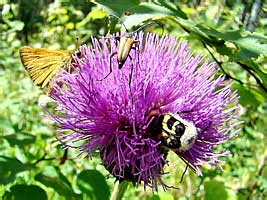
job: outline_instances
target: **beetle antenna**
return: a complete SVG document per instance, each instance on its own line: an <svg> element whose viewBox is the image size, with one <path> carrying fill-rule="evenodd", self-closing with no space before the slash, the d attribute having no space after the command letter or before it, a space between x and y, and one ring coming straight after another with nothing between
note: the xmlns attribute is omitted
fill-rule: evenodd
<svg viewBox="0 0 267 200"><path fill-rule="evenodd" d="M125 27L126 32L128 32L128 30L125 25L119 17L113 14L109 14L109 17L114 17L118 19L120 22L122 26L123 24L124 29Z"/></svg>
<svg viewBox="0 0 267 200"><path fill-rule="evenodd" d="M159 25L162 29L162 35L164 31L164 29L163 25L155 21L150 21L152 22L149 22L143 25L136 30L131 33L135 33L141 30L150 25L154 24Z"/></svg>

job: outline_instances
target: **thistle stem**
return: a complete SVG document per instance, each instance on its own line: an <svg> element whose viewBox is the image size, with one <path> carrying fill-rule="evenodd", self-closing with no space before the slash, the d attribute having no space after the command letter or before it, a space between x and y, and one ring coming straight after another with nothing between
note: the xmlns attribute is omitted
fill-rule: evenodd
<svg viewBox="0 0 267 200"><path fill-rule="evenodd" d="M122 181L121 182L119 181L117 182L114 188L114 190L110 199L111 200L121 200L126 190L129 183L127 180Z"/></svg>

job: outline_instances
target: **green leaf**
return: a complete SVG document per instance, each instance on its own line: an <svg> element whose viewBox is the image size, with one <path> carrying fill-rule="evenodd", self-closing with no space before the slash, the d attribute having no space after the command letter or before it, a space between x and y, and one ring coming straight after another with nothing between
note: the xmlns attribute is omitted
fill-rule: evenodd
<svg viewBox="0 0 267 200"><path fill-rule="evenodd" d="M170 10L170 12L171 10L173 15L171 16L179 17L184 19L188 19L187 15L176 5L173 3L169 1L164 0L160 0L156 2L155 3Z"/></svg>
<svg viewBox="0 0 267 200"><path fill-rule="evenodd" d="M263 54L267 55L267 37L263 36L259 34L249 34L249 35L242 37L241 37L234 41L238 45L240 49L237 55L237 59L238 61L247 60L251 58L257 58L262 54Z"/></svg>
<svg viewBox="0 0 267 200"><path fill-rule="evenodd" d="M20 146L31 144L35 142L36 137L33 135L21 132L21 133L10 134L8 135L3 136L3 138L7 140L11 146L17 145Z"/></svg>
<svg viewBox="0 0 267 200"><path fill-rule="evenodd" d="M5 185L0 185L0 198L3 197L4 194L6 189Z"/></svg>
<svg viewBox="0 0 267 200"><path fill-rule="evenodd" d="M262 170L262 176L267 182L267 165L265 165Z"/></svg>
<svg viewBox="0 0 267 200"><path fill-rule="evenodd" d="M253 58L257 58L262 54L267 54L267 37L261 34L254 33L252 34L248 32L241 30L235 30L227 31L223 33L221 33L210 27L209 26L209 30L208 30L202 26L201 25L201 29L207 33L210 36L216 37L217 39L221 39L225 41L226 42L230 42L235 44L237 48L237 51L235 56L235 60L240 61L247 60Z"/></svg>
<svg viewBox="0 0 267 200"><path fill-rule="evenodd" d="M159 194L159 198L162 200L168 199L169 200L175 200L174 196L169 193L164 192L166 193L161 193Z"/></svg>
<svg viewBox="0 0 267 200"><path fill-rule="evenodd" d="M128 28L139 25L140 24L145 21L151 20L160 19L172 16L173 17L178 17L186 19L187 17L180 9L170 2L166 1L160 1L156 3L146 2L142 3L138 6L136 7L132 7L129 11L134 13L135 14L126 17L125 24L126 24Z"/></svg>
<svg viewBox="0 0 267 200"><path fill-rule="evenodd" d="M10 192L6 192L4 196L4 199L7 200L27 200L31 199L46 200L47 198L46 192L41 188L39 186L31 185L15 185L10 188Z"/></svg>
<svg viewBox="0 0 267 200"><path fill-rule="evenodd" d="M192 34L196 35L199 39L204 41L210 45L216 47L217 51L224 55L228 55L230 57L235 61L242 61L247 60L253 58L258 58L262 54L267 55L267 37L261 34L254 33L252 34L243 30L235 30L220 32L213 28L202 24L196 24L190 20L184 20L176 18L177 22L186 29ZM234 44L232 48L226 46L226 42Z"/></svg>
<svg viewBox="0 0 267 200"><path fill-rule="evenodd" d="M21 31L23 29L24 25L24 23L20 21L10 21L12 22L8 22L8 25L12 27L13 30L14 28L14 31Z"/></svg>
<svg viewBox="0 0 267 200"><path fill-rule="evenodd" d="M14 180L17 173L27 170L33 169L34 167L33 165L29 164L25 164L15 158L12 158L4 156L0 156L0 184L5 184Z"/></svg>
<svg viewBox="0 0 267 200"><path fill-rule="evenodd" d="M148 198L148 200L160 200L160 199L159 195L155 194L154 195Z"/></svg>
<svg viewBox="0 0 267 200"><path fill-rule="evenodd" d="M129 8L137 6L140 2L139 0L132 0L128 1L120 0L111 0L113 1L105 0L97 0L96 3L101 4L101 5L107 13L112 14L114 14L118 16L119 18L125 11L126 13L129 9Z"/></svg>
<svg viewBox="0 0 267 200"><path fill-rule="evenodd" d="M127 1L127 5L125 1L123 1L123 2L119 0L110 2L111 1L103 1L99 0L101 1L97 1L97 3L101 4L104 9L105 9L107 13L111 14L115 14L119 17L125 12L129 12L134 14L125 17L125 21L124 22L127 27L129 29L134 26L140 25L141 23L145 21L165 18L170 16L175 17L179 17L184 19L188 19L185 13L177 6L169 1L162 0L155 2L144 2L140 4L139 5L139 1Z"/></svg>
<svg viewBox="0 0 267 200"><path fill-rule="evenodd" d="M77 184L82 191L87 194L90 198L91 199L95 199L95 200L99 199L104 200L108 200L110 195L110 191L108 186L103 175L99 172L96 170L83 170L78 176L77 180Z"/></svg>
<svg viewBox="0 0 267 200"><path fill-rule="evenodd" d="M58 194L66 197L67 198L75 197L76 195L73 190L70 183L69 182L65 176L61 173L59 169L56 169L52 167L46 167L44 172L42 173L40 173L35 176L35 180L39 181L40 182L46 186L49 187L53 188Z"/></svg>
<svg viewBox="0 0 267 200"><path fill-rule="evenodd" d="M103 19L107 16L105 12L104 13L103 9L96 9L92 11L91 11L88 16L89 16L90 19L94 20L99 19Z"/></svg>
<svg viewBox="0 0 267 200"><path fill-rule="evenodd" d="M205 196L205 200L215 200L213 199L220 200L226 200L228 195L223 182L215 181L209 181L204 183Z"/></svg>
<svg viewBox="0 0 267 200"><path fill-rule="evenodd" d="M264 72L260 70L260 66L253 60L252 59L248 60L244 62L241 62L251 68L257 75L261 80L263 85L266 87L267 87L267 73L264 73Z"/></svg>
<svg viewBox="0 0 267 200"><path fill-rule="evenodd" d="M256 107L258 106L265 101L264 94L252 88L249 88L239 84L234 84L233 87L233 89L237 89L238 91L238 95L240 96L239 103L244 106L251 106Z"/></svg>

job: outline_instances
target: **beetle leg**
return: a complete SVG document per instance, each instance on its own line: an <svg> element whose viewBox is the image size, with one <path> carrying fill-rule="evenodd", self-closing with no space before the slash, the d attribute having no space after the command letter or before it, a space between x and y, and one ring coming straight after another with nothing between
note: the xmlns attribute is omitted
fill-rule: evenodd
<svg viewBox="0 0 267 200"><path fill-rule="evenodd" d="M120 36L115 36L117 37L114 37L116 45L117 47L118 45L119 40L120 42Z"/></svg>
<svg viewBox="0 0 267 200"><path fill-rule="evenodd" d="M98 81L101 81L107 78L112 72L112 64L111 61L113 56L114 58L114 54L115 56L117 52L114 52L110 57L109 62L110 60L110 70L108 74L103 78L102 79L98 79Z"/></svg>
<svg viewBox="0 0 267 200"><path fill-rule="evenodd" d="M187 164L185 169L180 179L180 183L182 183L184 176L189 166L187 162L186 164Z"/></svg>
<svg viewBox="0 0 267 200"><path fill-rule="evenodd" d="M131 70L129 78L129 85L130 87L131 83L133 72L133 60L131 56L129 55L128 55L131 62Z"/></svg>
<svg viewBox="0 0 267 200"><path fill-rule="evenodd" d="M115 39L115 45L118 46L118 42L120 41L120 36L108 36L110 35L103 37L105 36L97 36L97 38L101 39L105 39L105 42L108 43L108 40L110 45L110 39Z"/></svg>
<svg viewBox="0 0 267 200"><path fill-rule="evenodd" d="M134 67L133 66L133 60L131 56L129 55L128 54L131 64L131 69L129 77L129 83L128 81L129 86L131 99L132 105L134 105L134 100L132 92L131 84L133 72Z"/></svg>
<svg viewBox="0 0 267 200"><path fill-rule="evenodd" d="M134 42L135 46L131 48L133 49L138 53L137 58L137 62L139 65L139 47L140 41L139 40L135 40Z"/></svg>
<svg viewBox="0 0 267 200"><path fill-rule="evenodd" d="M133 68L134 65L132 57L129 55L128 55L131 62L131 70L129 78L129 87L131 84L133 74L134 66ZM138 46L132 46L131 49L136 50L134 51L139 52L139 50ZM136 40L135 39L134 44L140 43L140 41ZM139 65L139 54L136 56L138 56L137 61Z"/></svg>

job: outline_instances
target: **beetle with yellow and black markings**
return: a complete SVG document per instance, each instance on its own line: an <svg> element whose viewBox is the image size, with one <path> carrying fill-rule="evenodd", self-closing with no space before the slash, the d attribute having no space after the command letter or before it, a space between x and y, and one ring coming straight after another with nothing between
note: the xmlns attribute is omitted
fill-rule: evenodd
<svg viewBox="0 0 267 200"><path fill-rule="evenodd" d="M152 121L149 126L149 129L151 133L152 138L154 138L157 142L161 141L161 146L171 150L175 152L178 151L178 152L187 150L193 145L196 140L199 131L193 123L182 118L181 118L179 114L173 113L165 113L167 114L162 114L154 117Z"/></svg>

